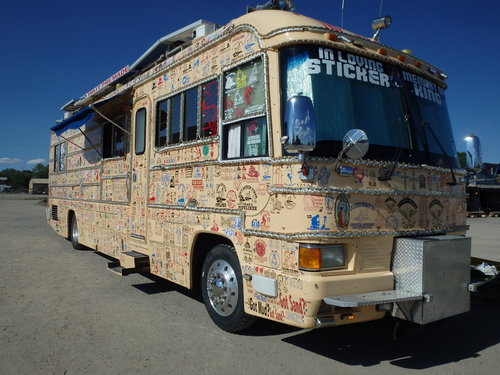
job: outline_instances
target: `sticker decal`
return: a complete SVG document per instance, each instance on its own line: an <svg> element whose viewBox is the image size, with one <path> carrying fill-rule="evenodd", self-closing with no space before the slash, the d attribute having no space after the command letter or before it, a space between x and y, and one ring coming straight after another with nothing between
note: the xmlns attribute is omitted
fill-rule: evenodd
<svg viewBox="0 0 500 375"><path fill-rule="evenodd" d="M345 229L349 226L350 212L350 206L347 198L345 194L338 194L335 204L335 217L337 225L340 229Z"/></svg>
<svg viewBox="0 0 500 375"><path fill-rule="evenodd" d="M260 257L261 257L265 256L266 252L266 247L265 243L261 240L257 240L255 243L255 253Z"/></svg>
<svg viewBox="0 0 500 375"><path fill-rule="evenodd" d="M411 228L416 226L416 222L417 216L416 218L417 210L417 204L411 199L407 197L402 199L398 204L399 212L402 218L402 226L406 229Z"/></svg>

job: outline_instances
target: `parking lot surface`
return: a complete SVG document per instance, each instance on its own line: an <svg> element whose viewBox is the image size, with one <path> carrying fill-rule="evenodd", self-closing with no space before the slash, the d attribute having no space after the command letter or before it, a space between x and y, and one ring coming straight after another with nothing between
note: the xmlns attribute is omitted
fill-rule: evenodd
<svg viewBox="0 0 500 375"><path fill-rule="evenodd" d="M472 297L471 312L423 327L401 325L393 338L396 320L390 319L348 326L316 330L301 330L262 320L244 334L229 334L218 329L211 321L197 295L165 281L136 274L122 278L106 270L107 259L95 252L73 250L69 242L55 233L46 222L46 208L40 200L26 200L24 196L9 195L0 199L0 374L298 374L409 374L421 371L426 374L497 374L500 352L500 302L494 294ZM493 241L500 243L498 230ZM482 230L472 226L471 233Z"/></svg>

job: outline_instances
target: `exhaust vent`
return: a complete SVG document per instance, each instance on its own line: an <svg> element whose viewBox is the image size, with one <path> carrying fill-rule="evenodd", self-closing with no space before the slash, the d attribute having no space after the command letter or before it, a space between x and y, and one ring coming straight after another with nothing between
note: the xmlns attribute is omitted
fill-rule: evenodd
<svg viewBox="0 0 500 375"><path fill-rule="evenodd" d="M58 221L58 206L56 205L51 205L51 214L52 220Z"/></svg>

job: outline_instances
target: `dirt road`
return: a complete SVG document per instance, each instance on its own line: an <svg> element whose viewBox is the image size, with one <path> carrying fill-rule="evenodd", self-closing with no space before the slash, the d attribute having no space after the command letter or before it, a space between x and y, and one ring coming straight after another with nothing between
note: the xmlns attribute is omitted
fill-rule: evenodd
<svg viewBox="0 0 500 375"><path fill-rule="evenodd" d="M330 329L304 331L261 320L251 331L238 335L226 333L214 326L205 311L204 305L191 293L166 282L138 275L120 277L106 270L107 259L94 252L73 250L69 242L59 236L47 225L45 208L38 201L0 198L0 374L288 374L408 374L423 370L428 374L484 374L497 372L500 354L500 303L473 297L471 312L425 328L403 327L396 342L392 340L393 319Z"/></svg>

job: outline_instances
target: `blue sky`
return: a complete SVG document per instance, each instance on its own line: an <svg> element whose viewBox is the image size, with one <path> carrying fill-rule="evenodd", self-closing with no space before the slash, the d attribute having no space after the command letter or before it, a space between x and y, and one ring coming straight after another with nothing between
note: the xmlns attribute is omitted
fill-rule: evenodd
<svg viewBox="0 0 500 375"><path fill-rule="evenodd" d="M158 39L199 19L225 24L244 13L246 5L254 6L265 1L203 1L193 0L177 1L101 1L70 2L58 0L37 1L3 1L0 13L0 38L2 51L0 59L0 168L31 169L37 162L48 163L49 127L64 115L58 110L71 99L78 98L126 65L131 64ZM479 136L482 142L484 162L499 163L500 73L499 22L500 2L495 0L423 0L417 1L395 0L382 0L382 15L392 15L392 27L382 32L381 41L396 48L412 50L414 54L444 70L448 76L447 102L458 152L464 150L463 138L471 132ZM343 23L344 28L366 36L372 36L371 20L379 15L380 0L345 0ZM340 25L342 0L317 1L313 0L295 0L296 12L336 25Z"/></svg>

